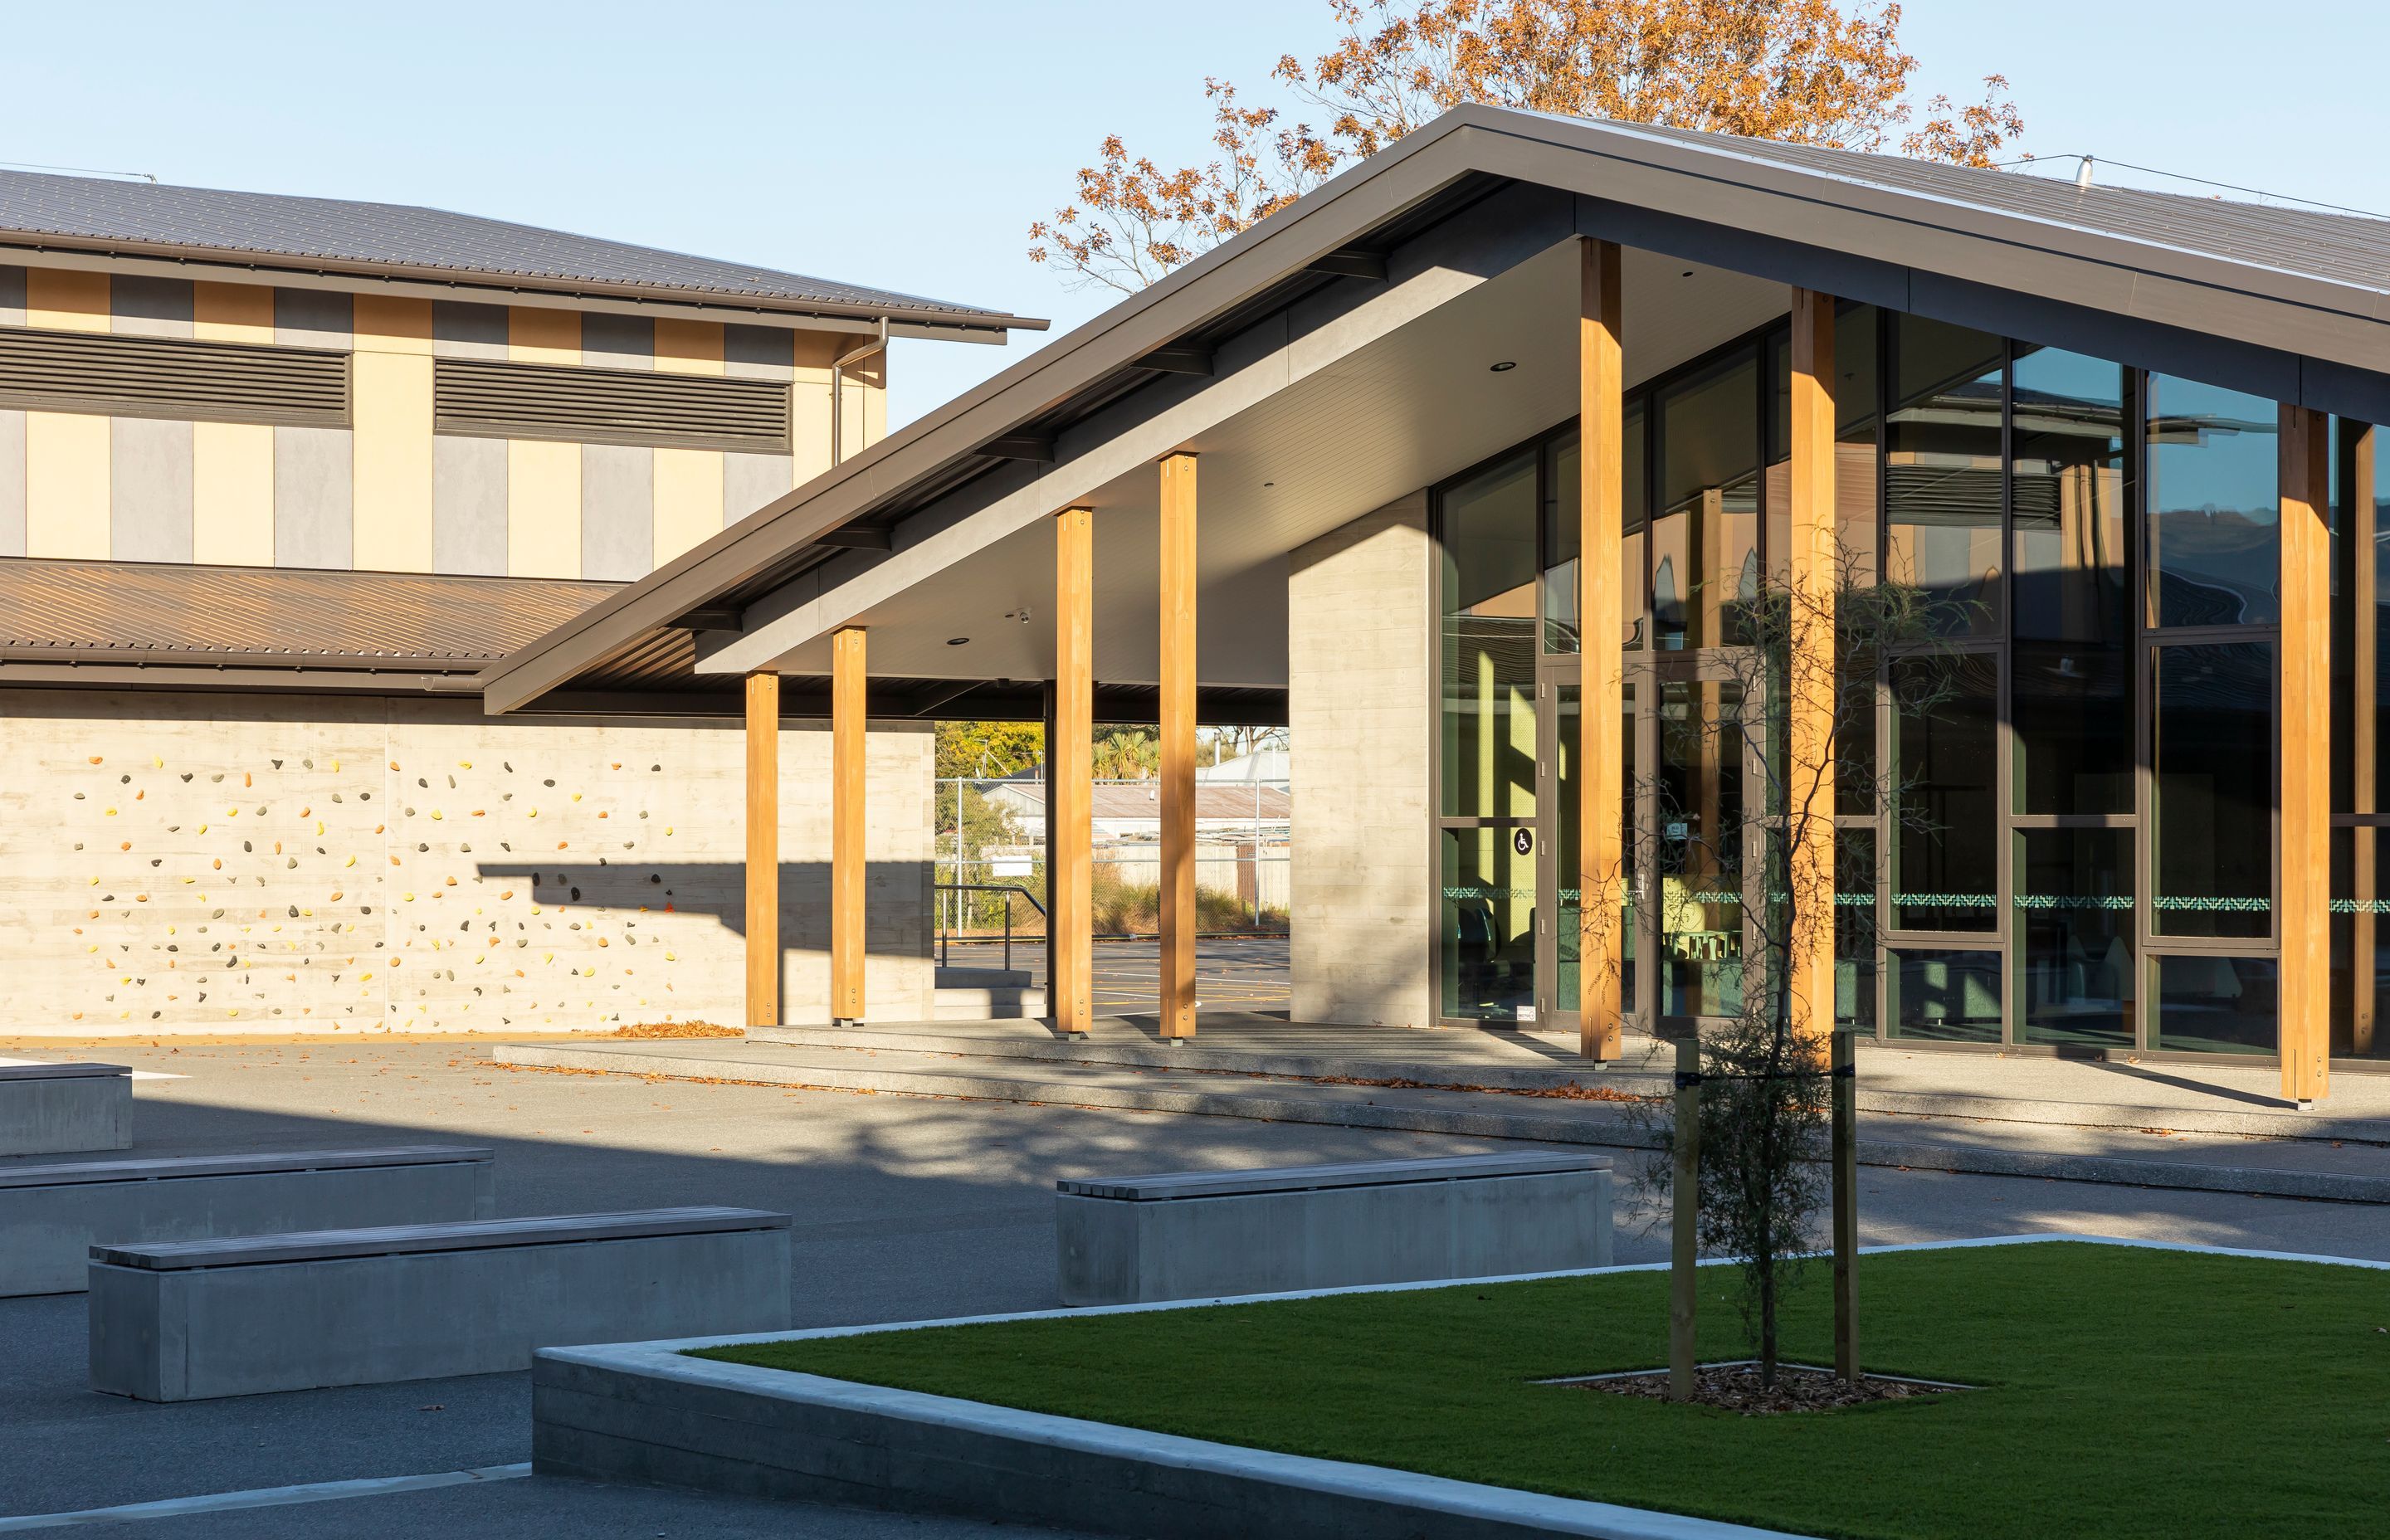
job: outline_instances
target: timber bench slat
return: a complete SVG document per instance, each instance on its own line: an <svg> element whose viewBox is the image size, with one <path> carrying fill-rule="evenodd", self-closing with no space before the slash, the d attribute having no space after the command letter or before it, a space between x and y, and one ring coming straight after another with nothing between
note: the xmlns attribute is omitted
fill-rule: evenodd
<svg viewBox="0 0 2390 1540"><path fill-rule="evenodd" d="M694 1206L659 1210L367 1227L133 1245L92 1245L89 1256L96 1263L159 1272L552 1245L567 1243L790 1228L788 1214L739 1208Z"/></svg>
<svg viewBox="0 0 2390 1540"><path fill-rule="evenodd" d="M0 1065L0 1082L67 1079L130 1077L129 1066L87 1062Z"/></svg>
<svg viewBox="0 0 2390 1540"><path fill-rule="evenodd" d="M1611 1162L1607 1156L1540 1152L1348 1162L1240 1171L1168 1173L1129 1177L1061 1179L1057 1184L1058 1192L1073 1196L1138 1202L1162 1201L1184 1199L1376 1187L1511 1176L1537 1175L1609 1169Z"/></svg>
<svg viewBox="0 0 2390 1540"><path fill-rule="evenodd" d="M0 1164L0 1187L47 1187L303 1172L372 1167L493 1161L495 1152L483 1147L408 1146L326 1151L302 1151L84 1161L38 1164Z"/></svg>

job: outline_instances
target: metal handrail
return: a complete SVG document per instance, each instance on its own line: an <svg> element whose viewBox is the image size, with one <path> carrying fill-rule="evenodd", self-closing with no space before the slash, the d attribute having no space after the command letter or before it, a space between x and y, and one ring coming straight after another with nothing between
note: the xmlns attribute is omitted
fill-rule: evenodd
<svg viewBox="0 0 2390 1540"><path fill-rule="evenodd" d="M959 892L971 892L1018 893L1026 898L1042 917L1047 919L1050 943L1050 918L1045 906L1032 891L1019 884L957 883L933 883L933 891ZM1004 920L1003 942L1003 970L1009 973L1011 939L1010 906L1009 901L1003 907ZM939 938L939 968L947 967L950 957L951 929L942 927Z"/></svg>

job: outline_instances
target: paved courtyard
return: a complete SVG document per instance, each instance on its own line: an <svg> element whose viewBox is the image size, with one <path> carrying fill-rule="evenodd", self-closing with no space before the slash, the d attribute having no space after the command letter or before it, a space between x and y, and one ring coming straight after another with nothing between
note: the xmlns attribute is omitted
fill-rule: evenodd
<svg viewBox="0 0 2390 1540"><path fill-rule="evenodd" d="M798 1324L828 1325L1038 1307L1055 1303L1051 1182L1062 1175L1521 1148L1481 1139L1244 1119L602 1076L494 1066L488 1042L314 1042L310 1044L0 1046L0 1055L99 1057L174 1077L139 1081L136 1134L142 1153L452 1141L496 1147L501 1213L526 1214L708 1202L762 1206L794 1214ZM84 1389L84 1299L71 1295L0 1301L0 1516L40 1515L328 1481L403 1477L517 1465L529 1458L528 1375L513 1374L161 1405L102 1398ZM244 1508L146 1520L131 1533L174 1536L343 1534L955 1536L997 1534L994 1527L522 1478L282 1508ZM1863 1240L1878 1242L2064 1229L2390 1259L2390 1207L1874 1168L1862 1171ZM1664 1256L1665 1229L1639 1207L1621 1226L1621 1261Z"/></svg>

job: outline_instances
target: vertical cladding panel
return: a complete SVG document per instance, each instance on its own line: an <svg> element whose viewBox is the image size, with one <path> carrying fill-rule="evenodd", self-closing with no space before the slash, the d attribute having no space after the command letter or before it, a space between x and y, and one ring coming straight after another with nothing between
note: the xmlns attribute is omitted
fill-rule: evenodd
<svg viewBox="0 0 2390 1540"><path fill-rule="evenodd" d="M353 566L353 434L351 430L280 426L273 428L273 561L276 566L342 570Z"/></svg>
<svg viewBox="0 0 2390 1540"><path fill-rule="evenodd" d="M510 439L506 443L508 485L507 507L508 572L514 576L564 578L582 577L582 446L576 443Z"/></svg>
<svg viewBox="0 0 2390 1540"><path fill-rule="evenodd" d="M199 422L193 425L193 520L192 559L199 563L264 566L275 561L275 429L266 425ZM200 282L193 287L193 335L201 340L269 344L275 341L275 289L260 285Z"/></svg>
<svg viewBox="0 0 2390 1540"><path fill-rule="evenodd" d="M1433 758L1431 576L1433 571L1424 494L1416 494L1299 547L1291 557L1288 594L1290 740L1292 746L1291 976L1293 1017L1299 1020L1425 1026L1434 1021L1427 954L1435 933L1428 770Z"/></svg>
<svg viewBox="0 0 2390 1540"><path fill-rule="evenodd" d="M780 328L732 324L724 327L723 354L726 373L734 378L790 380L793 375L792 334Z"/></svg>
<svg viewBox="0 0 2390 1540"><path fill-rule="evenodd" d="M275 559L275 428L266 425L200 422L192 424L192 559L199 563L269 566Z"/></svg>
<svg viewBox="0 0 2390 1540"><path fill-rule="evenodd" d="M116 275L111 283L111 328L116 334L187 339L195 335L195 287L192 281L132 275Z"/></svg>
<svg viewBox="0 0 2390 1540"><path fill-rule="evenodd" d="M743 781L739 734L717 726L488 721L469 703L28 690L0 693L0 931L25 941L14 953L18 1012L83 1036L162 1033L592 1030L640 1020L739 1018L742 938L726 921L741 903ZM874 730L869 743L870 999L892 1013L932 1014L929 948L931 736ZM812 880L828 858L829 733L815 727L784 731L783 853L793 889ZM825 1002L827 937L820 914L791 910L784 933L791 1002L817 1012Z"/></svg>
<svg viewBox="0 0 2390 1540"><path fill-rule="evenodd" d="M276 288L273 292L274 341L281 345L348 351L353 347L356 310L350 294L336 291Z"/></svg>
<svg viewBox="0 0 2390 1540"><path fill-rule="evenodd" d="M117 417L110 423L109 513L109 556L116 560L188 563L194 556L194 424L184 420Z"/></svg>
<svg viewBox="0 0 2390 1540"><path fill-rule="evenodd" d="M434 439L434 571L444 574L507 575L508 559L508 469L506 440L441 435Z"/></svg>
<svg viewBox="0 0 2390 1540"><path fill-rule="evenodd" d="M508 357L508 306L464 302L433 302L433 337L435 355L502 361Z"/></svg>
<svg viewBox="0 0 2390 1540"><path fill-rule="evenodd" d="M104 560L109 555L110 515L110 419L101 415L25 412L25 544L27 556Z"/></svg>
<svg viewBox="0 0 2390 1540"><path fill-rule="evenodd" d="M661 372L721 377L725 372L725 327L719 323L658 318L653 325L654 366Z"/></svg>
<svg viewBox="0 0 2390 1540"><path fill-rule="evenodd" d="M20 557L26 555L26 414L20 410L0 409L0 557Z"/></svg>
<svg viewBox="0 0 2390 1540"><path fill-rule="evenodd" d="M801 484L829 468L830 438L829 412L830 369L836 356L854 343L852 336L806 332L794 334L794 364L790 410L790 442L794 459L793 482Z"/></svg>
<svg viewBox="0 0 2390 1540"><path fill-rule="evenodd" d="M725 503L725 455L722 451L673 448L653 449L654 533L653 538L654 565L661 567L721 531Z"/></svg>
<svg viewBox="0 0 2390 1540"><path fill-rule="evenodd" d="M31 267L26 276L26 324L30 327L105 333L110 329L110 282L109 274Z"/></svg>
<svg viewBox="0 0 2390 1540"><path fill-rule="evenodd" d="M792 489L792 460L790 456L726 453L724 469L724 527L745 518Z"/></svg>
<svg viewBox="0 0 2390 1540"><path fill-rule="evenodd" d="M591 366L623 369L653 369L655 361L655 331L652 318L593 312L583 314L581 322L584 362Z"/></svg>
<svg viewBox="0 0 2390 1540"><path fill-rule="evenodd" d="M582 363L581 315L574 311L515 305L508 310L508 357L517 362L573 366Z"/></svg>
<svg viewBox="0 0 2390 1540"><path fill-rule="evenodd" d="M654 451L645 447L593 444L582 446L582 536L581 576L589 579L630 582L645 575L653 568L655 528Z"/></svg>
<svg viewBox="0 0 2390 1540"><path fill-rule="evenodd" d="M0 409L0 556L20 557L26 554L25 499L25 414L20 410ZM26 270L21 266L0 264L0 326L25 326Z"/></svg>
<svg viewBox="0 0 2390 1540"><path fill-rule="evenodd" d="M359 295L354 302L355 353L353 362L353 564L361 571L429 571L433 565L432 466L432 302Z"/></svg>

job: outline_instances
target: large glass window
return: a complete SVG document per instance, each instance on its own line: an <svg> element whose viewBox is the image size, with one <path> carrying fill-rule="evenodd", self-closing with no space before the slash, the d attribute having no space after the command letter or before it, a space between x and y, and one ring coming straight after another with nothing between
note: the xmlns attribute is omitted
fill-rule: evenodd
<svg viewBox="0 0 2390 1540"><path fill-rule="evenodd" d="M1877 947L1875 830L1844 824L1836 828L1835 994L1837 1020L1872 1033L1876 1024Z"/></svg>
<svg viewBox="0 0 2390 1540"><path fill-rule="evenodd" d="M1956 656L1901 659L1892 664L1894 712L1894 790L1899 803L1892 832L1893 925L1909 930L1990 930L1997 928L1999 809L1996 794L1998 663L1993 654L1975 652Z"/></svg>
<svg viewBox="0 0 2390 1540"><path fill-rule="evenodd" d="M2333 418L2332 733L2332 807L2335 814L2390 814L2390 482L2384 481L2379 456L2383 431L2343 418ZM2359 774L2370 762L2371 774Z"/></svg>
<svg viewBox="0 0 2390 1540"><path fill-rule="evenodd" d="M2371 827L2334 828L2332 834L2331 1004L2331 1052L2333 1057L2390 1058L2390 904L2384 896L2383 830Z"/></svg>
<svg viewBox="0 0 2390 1540"><path fill-rule="evenodd" d="M1900 948L1890 953L1888 1036L1896 1038L1997 1044L2001 1038L2001 956L1996 951Z"/></svg>
<svg viewBox="0 0 2390 1540"><path fill-rule="evenodd" d="M1656 797L1660 828L1658 876L1663 948L1663 1013L1671 1016L1734 1016L1741 1011L1743 962L1743 741L1739 688L1731 682L1670 680L1660 687L1658 710L1661 753Z"/></svg>
<svg viewBox="0 0 2390 1540"><path fill-rule="evenodd" d="M1876 437L1878 310L1858 304L1839 310L1835 323L1835 401L1837 426L1836 514L1842 561L1855 582L1871 582L1876 574L1877 513ZM1770 412L1767 481L1768 564L1772 573L1788 571L1790 502L1790 335L1779 332L1769 339Z"/></svg>
<svg viewBox="0 0 2390 1540"><path fill-rule="evenodd" d="M1537 457L1531 452L1518 455L1446 491L1442 500L1444 571L1441 677L1442 811L1446 816L1532 816L1535 811L1537 520Z"/></svg>
<svg viewBox="0 0 2390 1540"><path fill-rule="evenodd" d="M2012 448L2015 552L2011 713L2015 735L2016 809L2025 814L2129 813L2133 805L2134 725L2127 686L2134 618L2130 601L2126 424L2127 371L2114 364L2054 349L2020 347L2014 365Z"/></svg>
<svg viewBox="0 0 2390 1540"><path fill-rule="evenodd" d="M2153 928L2164 935L2260 938L2271 934L2276 738L2272 647L2253 642L2154 648L2157 700L2152 740L2153 797L2151 818Z"/></svg>
<svg viewBox="0 0 2390 1540"><path fill-rule="evenodd" d="M2135 1042L2133 942L2135 900L2130 830L2102 829L2026 829L2015 835L2017 1040L2024 1043L2129 1048Z"/></svg>
<svg viewBox="0 0 2390 1540"><path fill-rule="evenodd" d="M1654 533L1652 594L1657 646L1670 650L1728 645L1736 639L1735 610L1740 600L1755 596L1759 585L1759 408L1756 351L1746 348L1663 391L1657 401L1660 511Z"/></svg>
<svg viewBox="0 0 2390 1540"><path fill-rule="evenodd" d="M2152 375L2147 385L2148 505L2153 621L2158 627L2267 622L2278 621L2279 522L2278 406L2265 398L2179 378Z"/></svg>
<svg viewBox="0 0 2390 1540"><path fill-rule="evenodd" d="M2156 1048L2170 1051L2270 1054L2277 1052L2278 960L2270 957L2238 957L2202 954L2153 957Z"/></svg>
<svg viewBox="0 0 2390 1540"><path fill-rule="evenodd" d="M1508 1021L1517 1020L1521 1007L1534 1005L1534 932L1536 885L1533 837L1523 826L1487 826L1441 830L1440 921L1442 1013L1446 1018Z"/></svg>
<svg viewBox="0 0 2390 1540"><path fill-rule="evenodd" d="M1891 582L1916 586L1939 602L1955 627L1978 634L1994 634L2001 627L2002 516L2001 412L2004 342L1998 338L1913 315L1895 316L1894 389L1884 446L1887 536L1884 574Z"/></svg>

